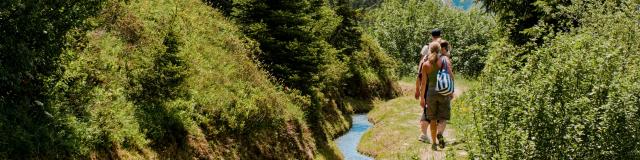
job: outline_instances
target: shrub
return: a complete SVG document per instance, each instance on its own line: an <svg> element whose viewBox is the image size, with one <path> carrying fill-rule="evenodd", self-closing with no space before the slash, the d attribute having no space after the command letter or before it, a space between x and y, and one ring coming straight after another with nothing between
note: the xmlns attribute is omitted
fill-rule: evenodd
<svg viewBox="0 0 640 160"><path fill-rule="evenodd" d="M355 52L350 56L350 60L348 61L349 67L349 75L345 76L346 85L344 86L345 94L357 98L370 99L375 97L386 98L392 98L398 96L398 89L396 84L396 80L395 70L397 63L382 51L380 47L372 37L367 34L363 34L360 38L362 49Z"/></svg>
<svg viewBox="0 0 640 160"><path fill-rule="evenodd" d="M485 68L480 79L483 85L469 92L468 104L473 104L476 122L473 132L478 134L471 138L471 149L473 157L505 159L635 159L640 155L638 139L640 132L637 119L640 115L640 97L639 78L640 56L637 54L640 50L638 14L636 2L587 1L567 6L565 11L574 13L579 16L580 27L573 28L568 32L556 33L546 30L545 42L527 55L525 62L516 61L518 53L527 52L526 48L513 45L505 38L494 44Z"/></svg>
<svg viewBox="0 0 640 160"><path fill-rule="evenodd" d="M538 32L540 27L554 31L567 31L579 23L575 18L575 14L568 14L564 8L578 1L552 0L481 0L483 6L488 10L498 15L497 18L504 30L510 42L517 45L524 45L533 42L537 44L541 44L543 39L541 39L543 35ZM544 26L539 25L541 23L548 24Z"/></svg>
<svg viewBox="0 0 640 160"><path fill-rule="evenodd" d="M339 50L338 54L338 59L349 67L345 74L341 76L340 89L340 93L346 96L362 99L385 98L391 98L397 96L397 88L395 88L395 73L396 63L386 54L382 50L376 40L371 37L368 33L363 33L363 29L358 24L362 17L361 12L354 10L349 2L345 0L338 0L336 6L336 14L343 18L327 41L334 47Z"/></svg>

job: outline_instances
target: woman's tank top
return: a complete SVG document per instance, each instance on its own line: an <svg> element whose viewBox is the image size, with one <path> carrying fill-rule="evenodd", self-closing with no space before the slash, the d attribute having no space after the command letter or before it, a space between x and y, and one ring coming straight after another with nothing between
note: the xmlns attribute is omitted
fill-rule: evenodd
<svg viewBox="0 0 640 160"><path fill-rule="evenodd" d="M435 90L435 89L437 82L437 74L440 69L440 67L438 67L438 63L441 63L442 59L442 55L439 54L435 65L436 69L429 74L428 75L427 84L428 88L426 90L427 94L426 92L425 96L430 96L428 97L440 95L441 97L441 94L438 94ZM439 65L442 66L442 65L443 64Z"/></svg>

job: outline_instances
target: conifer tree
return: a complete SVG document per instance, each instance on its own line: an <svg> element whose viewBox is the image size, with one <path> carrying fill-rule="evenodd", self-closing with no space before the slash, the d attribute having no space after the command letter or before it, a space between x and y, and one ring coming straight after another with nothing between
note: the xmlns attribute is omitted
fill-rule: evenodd
<svg viewBox="0 0 640 160"><path fill-rule="evenodd" d="M322 76L330 63L334 63L335 51L323 38L325 33L319 31L313 30L315 22L323 19L327 16L322 11L322 7L327 4L321 0L239 0L234 2L234 11L233 15L242 25L243 31L250 37L259 43L260 52L254 56L261 62L263 67L273 76L287 86L295 88L307 93L311 93L311 89L320 84L324 77Z"/></svg>
<svg viewBox="0 0 640 160"><path fill-rule="evenodd" d="M344 55L346 56L350 55L357 50L361 49L361 42L360 38L362 33L358 27L357 23L358 19L357 13L351 6L349 0L338 0L336 5L337 5L336 11L337 15L341 16L342 20L340 24L330 38L329 41L334 47L340 50L341 49L340 55Z"/></svg>

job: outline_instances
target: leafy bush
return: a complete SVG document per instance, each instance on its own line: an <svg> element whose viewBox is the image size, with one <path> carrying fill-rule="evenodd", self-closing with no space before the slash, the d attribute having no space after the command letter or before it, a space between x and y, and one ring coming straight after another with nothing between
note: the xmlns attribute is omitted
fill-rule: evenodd
<svg viewBox="0 0 640 160"><path fill-rule="evenodd" d="M494 18L486 14L478 8L472 8L468 11L463 11L452 7L448 7L437 1L429 1L411 0L407 1L395 0L384 1L380 6L369 11L364 21L367 31L378 40L382 48L397 61L401 64L397 70L400 76L414 76L417 71L417 64L420 59L420 51L423 46L431 41L430 30L435 28L439 28L443 30L443 38L449 41L453 48L451 52L455 71L473 77L477 76L483 68L485 59L489 49L487 46L494 38L494 29L496 26Z"/></svg>
<svg viewBox="0 0 640 160"><path fill-rule="evenodd" d="M344 76L345 81L344 92L347 96L365 99L371 99L376 97L385 98L392 98L398 96L398 90L395 80L396 82L395 70L397 63L382 51L376 40L367 34L363 34L360 38L361 49L351 54L349 61L345 61L349 66L349 70L348 75Z"/></svg>
<svg viewBox="0 0 640 160"><path fill-rule="evenodd" d="M506 37L494 44L485 68L480 79L483 85L469 92L468 104L473 105L476 124L470 137L473 157L505 159L636 159L640 154L640 128L640 124L637 120L640 116L640 62L640 45L639 14L637 2L594 1L574 2L562 10L577 16L580 27L573 28L568 32L555 33L551 28L540 33L548 33L543 44L531 51L513 44ZM517 61L518 53L531 52L526 57L527 61Z"/></svg>
<svg viewBox="0 0 640 160"><path fill-rule="evenodd" d="M376 40L371 37L368 33L363 33L363 29L357 24L362 18L362 12L352 9L351 4L348 0L338 0L336 3L336 14L343 18L333 33L327 40L332 46L339 50L337 57L340 61L348 66L348 71L341 77L340 92L346 96L362 99L385 98L391 98L397 96L397 88L395 88L395 75L394 71L396 64L390 57L383 52Z"/></svg>
<svg viewBox="0 0 640 160"><path fill-rule="evenodd" d="M558 32L561 31L567 31L579 23L576 19L575 14L567 14L565 7L570 6L572 3L580 1L562 0L481 0L484 7L488 10L497 14L497 18L507 34L508 39L513 43L517 45L524 45L532 42L538 44L543 42L540 36L544 36L538 32L540 27L544 27L549 30ZM547 24L543 26L539 25L541 23Z"/></svg>

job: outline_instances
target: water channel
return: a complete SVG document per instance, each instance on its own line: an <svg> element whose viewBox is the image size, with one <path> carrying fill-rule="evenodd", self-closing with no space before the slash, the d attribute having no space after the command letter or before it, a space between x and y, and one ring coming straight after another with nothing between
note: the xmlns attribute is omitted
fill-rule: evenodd
<svg viewBox="0 0 640 160"><path fill-rule="evenodd" d="M335 140L338 147L343 154L346 160L372 160L373 158L360 154L357 150L357 147L363 135L372 125L369 121L366 114L356 114L352 116L352 126L350 130L345 134Z"/></svg>

